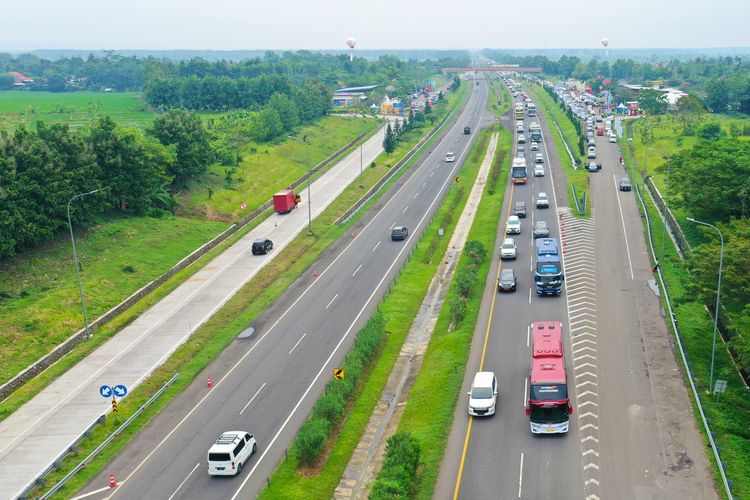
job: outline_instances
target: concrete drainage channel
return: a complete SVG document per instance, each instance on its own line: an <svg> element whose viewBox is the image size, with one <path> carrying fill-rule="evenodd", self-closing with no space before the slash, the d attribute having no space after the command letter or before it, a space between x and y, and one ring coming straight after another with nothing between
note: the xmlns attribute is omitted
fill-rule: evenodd
<svg viewBox="0 0 750 500"><path fill-rule="evenodd" d="M407 401L427 349L458 261L466 241L480 202L498 142L498 134L494 132L476 179L445 254L430 284L417 316L404 342L397 360L358 444L333 495L334 500L367 499L369 484L375 477L382 466L386 441L397 429L404 406Z"/></svg>

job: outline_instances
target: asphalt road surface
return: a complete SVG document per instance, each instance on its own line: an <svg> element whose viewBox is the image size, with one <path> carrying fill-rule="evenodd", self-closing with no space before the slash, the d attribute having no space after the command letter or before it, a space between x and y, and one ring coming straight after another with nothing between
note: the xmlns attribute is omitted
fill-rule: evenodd
<svg viewBox="0 0 750 500"><path fill-rule="evenodd" d="M106 486L109 473L115 473L120 486L89 496L99 497L164 499L183 498L209 499L254 498L264 486L326 383L332 376L332 370L344 357L356 333L366 322L403 264L454 178L483 118L488 90L482 81L477 85L471 82L471 98L458 118L448 127L442 139L434 143L428 156L415 166L386 194L379 205L338 242L255 323L256 333L251 340L237 340L133 440L82 493L91 493ZM237 478L210 478L206 472L206 452L218 436L226 430L246 430L254 434L258 443L258 453L250 459ZM390 241L390 229L395 225L405 225L411 230L407 241ZM446 163L443 159L448 151L456 153L456 163ZM213 377L213 388L206 388L205 376ZM471 135L464 135L463 128L468 125L473 129Z"/></svg>
<svg viewBox="0 0 750 500"><path fill-rule="evenodd" d="M577 220L569 214L562 169L550 135L559 133L541 116L534 118L543 128L546 177L530 179L529 185L509 186L498 232L498 248L510 208L515 201L526 201L529 211L522 223L522 234L515 237L520 251L516 261L499 262L496 247L494 268L485 285L485 294L467 371L434 497L470 499L612 499L716 498L709 467L658 301L648 285L651 275L642 227L633 193L619 193L617 183L623 174L617 146L598 137L598 160L604 169L592 175L593 216L588 220ZM564 327L568 385L574 408L569 433L561 435L531 435L524 409L530 360L528 326L535 321L561 321ZM533 289L531 228L535 219L548 221L552 236L565 241L566 292L561 297L538 297ZM499 390L496 416L470 420L466 407L471 380L483 361L483 370L497 373ZM514 268L520 277L517 292L497 295L495 278L500 268ZM549 209L535 209L532 200L538 191L547 191L553 203ZM525 118L526 137L531 118ZM527 159L534 154L526 144ZM515 119L507 121L515 130Z"/></svg>

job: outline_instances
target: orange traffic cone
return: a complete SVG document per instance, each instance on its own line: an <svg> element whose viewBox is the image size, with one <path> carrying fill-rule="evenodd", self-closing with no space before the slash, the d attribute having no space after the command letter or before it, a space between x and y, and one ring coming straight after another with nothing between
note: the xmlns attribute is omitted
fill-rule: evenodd
<svg viewBox="0 0 750 500"><path fill-rule="evenodd" d="M212 381L210 375L207 380L207 387L210 388L212 387Z"/></svg>
<svg viewBox="0 0 750 500"><path fill-rule="evenodd" d="M109 479L109 486L112 488L117 486L117 483L114 474L110 474Z"/></svg>

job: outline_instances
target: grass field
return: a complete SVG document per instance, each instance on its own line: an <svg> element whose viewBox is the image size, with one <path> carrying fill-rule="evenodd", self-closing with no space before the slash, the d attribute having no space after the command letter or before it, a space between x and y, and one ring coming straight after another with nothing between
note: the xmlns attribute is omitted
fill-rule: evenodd
<svg viewBox="0 0 750 500"><path fill-rule="evenodd" d="M245 201L249 211L271 198L275 192L286 187L296 180L304 176L309 169L361 134L367 132L373 132L381 125L377 119L328 116L295 131L295 135L277 144L257 144L250 142L241 147L242 162L238 165L231 184L227 184L225 171L227 167L216 165L209 168L207 173L191 183L187 193L179 195L180 213L211 219L237 220L247 212L239 207Z"/></svg>
<svg viewBox="0 0 750 500"><path fill-rule="evenodd" d="M160 385L177 371L181 373L180 379L121 435L113 441L105 451L76 476L61 492L61 497L68 497L101 471L110 459L156 414L168 405L228 344L270 304L336 240L349 229L333 223L389 170L384 162L379 162L364 178L365 187L347 190L313 222L313 235L299 234L265 269L263 274L255 277L189 338L162 366L157 369L138 387L129 393L125 403L120 406L119 422L127 418L157 390ZM0 419L4 417L54 379L55 374L62 373L78 359L94 348L84 343L80 353L76 351L0 404ZM119 423L110 413L105 424L96 428L90 437L79 445L78 454L64 460L61 469L48 476L48 484L54 484L83 456L95 448ZM108 336L127 323L165 294L161 288L107 327ZM185 270L167 282L163 288L172 289L188 276L190 271ZM216 249L210 256L203 257L192 267L199 268L222 249ZM419 131L410 132L412 145L428 130L424 128ZM241 233L230 238L228 244L240 237ZM407 150L410 146L404 143L399 146ZM395 152L390 159L395 161ZM450 101L458 100L458 95Z"/></svg>
<svg viewBox="0 0 750 500"><path fill-rule="evenodd" d="M23 253L13 258L0 262L0 383L4 383L84 325L69 234L63 232L51 243ZM83 231L78 227L76 240L89 318L96 318L136 290L154 279L195 249L227 228L227 224L171 217L162 219L123 216L106 218Z"/></svg>
<svg viewBox="0 0 750 500"><path fill-rule="evenodd" d="M110 115L119 126L144 128L150 126L156 115L149 111L140 94L135 92L111 93L84 91L80 92L60 92L0 91L0 130L12 131L19 124L32 125L40 120L46 123L66 123L75 129L92 123L100 116Z"/></svg>

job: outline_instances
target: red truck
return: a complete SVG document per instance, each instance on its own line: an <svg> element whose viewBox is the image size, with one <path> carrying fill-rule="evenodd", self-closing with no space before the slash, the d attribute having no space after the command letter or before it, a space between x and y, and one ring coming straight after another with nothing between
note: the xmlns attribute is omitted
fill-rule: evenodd
<svg viewBox="0 0 750 500"><path fill-rule="evenodd" d="M294 190L289 189L280 191L273 195L274 211L280 214L287 213L294 209L301 200L300 195L295 195Z"/></svg>

